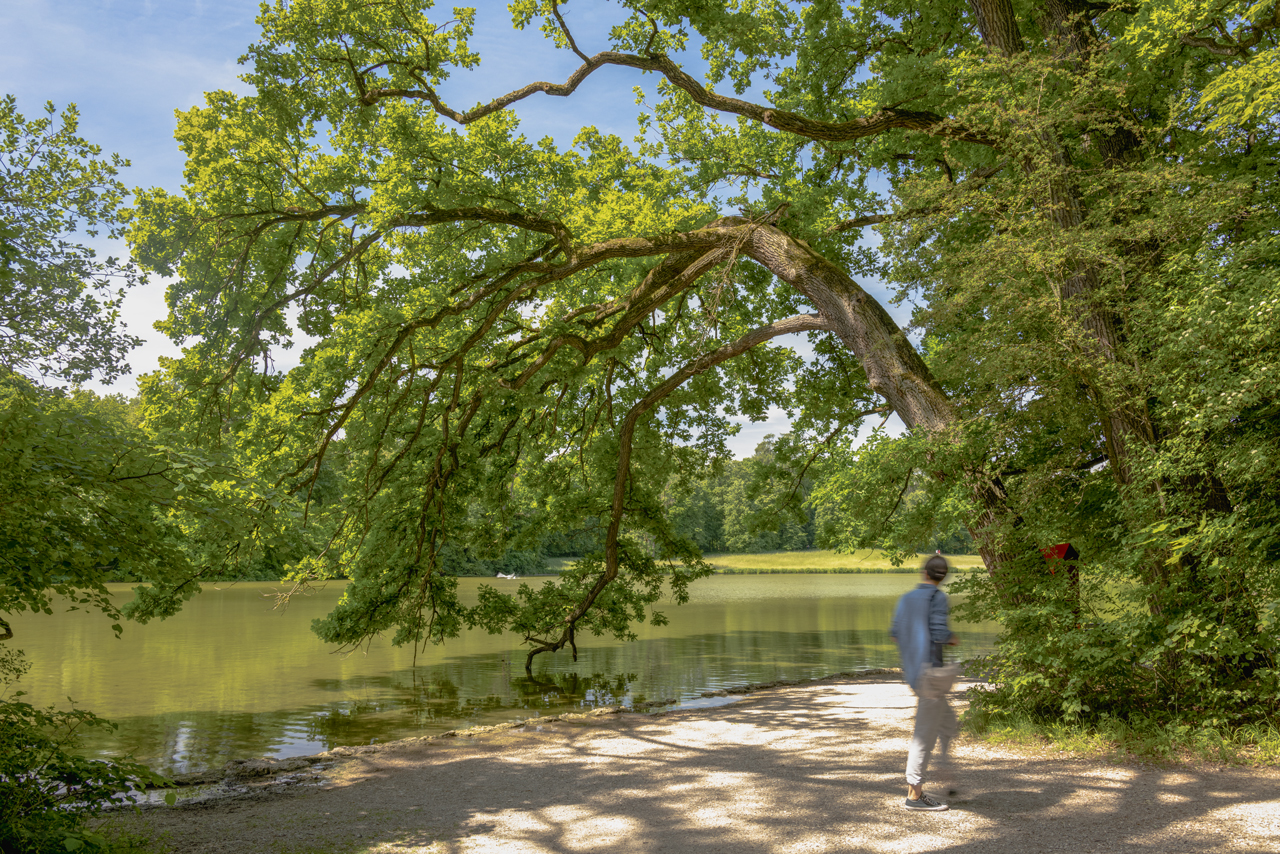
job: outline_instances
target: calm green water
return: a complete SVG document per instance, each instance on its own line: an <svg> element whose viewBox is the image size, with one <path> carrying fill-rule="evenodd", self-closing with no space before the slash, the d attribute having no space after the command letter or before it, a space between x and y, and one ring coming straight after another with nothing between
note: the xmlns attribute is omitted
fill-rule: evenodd
<svg viewBox="0 0 1280 854"><path fill-rule="evenodd" d="M886 633L895 599L916 583L914 574L714 576L694 583L690 604L665 608L670 625L638 627L639 640L631 644L580 636L577 664L565 652L535 658L535 679L527 679L519 637L473 633L417 653L382 642L355 653L337 653L309 632L310 620L327 613L342 593L341 583L294 601L286 611L272 611L274 585L267 583L209 586L175 618L145 626L129 624L117 639L102 616L78 612L22 616L12 622L17 646L26 651L33 670L19 683L30 703L67 705L67 698L121 725L115 734L87 741L85 751L97 755L132 755L172 774L219 765L232 758L302 756L327 749L598 706L666 699L697 706L701 692L765 681L814 677L861 668L897 665L896 650ZM959 624L960 656L989 649L997 627ZM520 581L462 579L459 591L473 600L480 582L514 589ZM117 594L124 600L131 595L123 584Z"/></svg>

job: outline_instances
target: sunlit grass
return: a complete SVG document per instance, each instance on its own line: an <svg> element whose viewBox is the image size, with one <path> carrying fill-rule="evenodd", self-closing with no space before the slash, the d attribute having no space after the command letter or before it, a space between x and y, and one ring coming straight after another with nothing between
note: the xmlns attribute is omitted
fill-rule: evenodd
<svg viewBox="0 0 1280 854"><path fill-rule="evenodd" d="M1125 720L1110 717L1091 724L1037 721L1028 717L991 712L975 703L965 714L962 724L966 731L986 742L1041 747L1047 746L1071 753L1103 757L1117 761L1135 758L1163 762L1203 761L1241 765L1271 766L1280 762L1280 730L1271 724L1257 723L1233 728L1171 723L1144 719Z"/></svg>
<svg viewBox="0 0 1280 854"><path fill-rule="evenodd" d="M870 548L847 555L830 550L818 550L741 554L715 554L704 557L719 573L734 574L823 573L917 573L927 554L922 554L895 567L888 552ZM984 566L979 555L946 555L954 570L966 570ZM573 562L573 558L551 558L547 560L548 571L559 573Z"/></svg>
<svg viewBox="0 0 1280 854"><path fill-rule="evenodd" d="M895 567L888 552L874 549L845 554L829 550L819 550L746 554L707 555L706 560L720 572L731 573L916 573L927 556L923 553ZM947 555L947 559L955 569L968 569L982 566L981 557L973 555Z"/></svg>

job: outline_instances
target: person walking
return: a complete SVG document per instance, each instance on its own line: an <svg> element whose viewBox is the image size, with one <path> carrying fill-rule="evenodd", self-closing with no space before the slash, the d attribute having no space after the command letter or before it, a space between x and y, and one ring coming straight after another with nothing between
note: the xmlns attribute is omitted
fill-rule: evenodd
<svg viewBox="0 0 1280 854"><path fill-rule="evenodd" d="M944 768L948 767L950 743L957 733L957 720L948 700L948 694L956 676L956 667L943 665L942 650L944 646L957 644L958 640L949 627L949 605L947 595L938 588L949 572L949 564L940 554L929 557L923 564L920 584L899 599L890 628L890 635L898 645L904 678L918 698L914 726L906 768L908 789L904 807L914 810L946 810L949 806L923 791L924 781L935 745L939 746L937 765Z"/></svg>

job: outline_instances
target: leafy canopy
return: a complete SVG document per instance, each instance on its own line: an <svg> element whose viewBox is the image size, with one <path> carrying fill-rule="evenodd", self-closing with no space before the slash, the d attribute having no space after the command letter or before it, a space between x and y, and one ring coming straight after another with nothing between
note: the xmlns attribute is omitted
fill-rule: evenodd
<svg viewBox="0 0 1280 854"><path fill-rule="evenodd" d="M128 192L115 175L129 163L117 155L101 159L101 148L77 136L78 114L73 104L58 115L52 103L45 105L46 116L29 121L17 111L16 97L9 95L0 100L0 372L24 372L79 383L97 375L108 382L128 370L124 355L140 340L126 333L118 322L122 291L139 281L135 267L111 257L103 260L76 239L121 236L124 227L119 214Z"/></svg>
<svg viewBox="0 0 1280 854"><path fill-rule="evenodd" d="M1007 630L990 666L1001 687L993 701L1050 715L1160 714L1174 707L1225 721L1275 712L1277 654L1273 624L1280 528L1272 482L1275 339L1265 313L1275 295L1277 125L1270 70L1280 28L1274 4L945 2L622 2L607 44L588 47L574 37L571 9L548 0L512 4L513 26L540 31L582 63L564 82L529 82L464 111L436 91L453 70L474 66L473 34L506 22L462 9L447 17L429 3L304 1L264 8L262 37L245 56L251 96L218 92L181 117L177 137L188 158L184 192L142 195L129 237L143 266L174 277L168 330L187 350L145 389L153 423L182 442L217 449L302 502L327 466L343 484L342 511L323 520L327 550L295 568L299 584L337 572L353 578L342 605L316 628L329 641L352 643L387 630L401 643L448 637L467 624L522 632L533 653L573 646L577 627L624 636L669 582L678 594L705 568L689 535L672 526L663 491L692 482L723 451L729 416L789 408L805 451L824 473L827 523L878 538L912 482L935 493L885 535L920 538L928 513L965 518L990 572L970 585L972 614L1000 619ZM588 519L607 520L601 551L558 581L511 596L487 588L477 609L461 606L438 558L446 548L522 547L526 531L575 529ZM606 65L654 76L657 100L640 108L634 146L584 125L568 151L523 137L511 106L526 98L565 96ZM880 275L915 305L910 336L853 278ZM847 443L866 416L895 412L909 434L853 451ZM1086 557L1083 572L1046 567L1040 549L1068 540ZM313 338L295 370L275 372L270 355L300 331ZM810 361L770 341L797 331L810 335ZM1235 325L1210 335L1220 313Z"/></svg>

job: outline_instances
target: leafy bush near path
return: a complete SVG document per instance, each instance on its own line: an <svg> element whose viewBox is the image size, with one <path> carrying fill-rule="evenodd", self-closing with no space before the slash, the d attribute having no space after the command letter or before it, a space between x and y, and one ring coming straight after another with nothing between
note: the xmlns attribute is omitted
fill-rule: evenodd
<svg viewBox="0 0 1280 854"><path fill-rule="evenodd" d="M106 836L86 829L84 821L132 799L147 786L163 785L168 781L139 763L126 760L94 760L73 754L79 732L94 728L114 729L115 725L86 710L41 709L21 701L22 692L6 693L28 668L18 649L0 652L0 685L6 692L0 696L0 851L16 854L56 851L107 851L115 849Z"/></svg>
<svg viewBox="0 0 1280 854"><path fill-rule="evenodd" d="M995 743L1050 745L1069 752L1103 756L1117 760L1135 757L1163 762L1194 760L1237 765L1265 766L1280 763L1280 727L1259 722L1229 728L1211 722L1198 725L1182 723L1171 724L1155 717L1122 718L1109 716L1088 723L1072 722L1001 710L986 690L976 689L970 692L970 706L962 721L964 728L978 738Z"/></svg>

